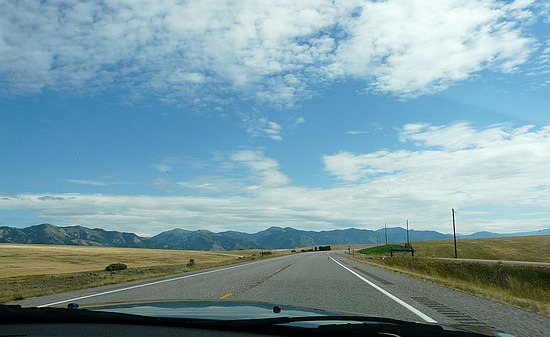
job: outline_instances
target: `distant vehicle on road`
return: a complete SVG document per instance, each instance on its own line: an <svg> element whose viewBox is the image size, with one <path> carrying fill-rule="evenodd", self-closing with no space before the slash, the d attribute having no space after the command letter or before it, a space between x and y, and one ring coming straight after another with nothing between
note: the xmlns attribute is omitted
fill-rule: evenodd
<svg viewBox="0 0 550 337"><path fill-rule="evenodd" d="M325 246L319 246L318 249L320 251L329 251L331 250L331 246L329 245Z"/></svg>

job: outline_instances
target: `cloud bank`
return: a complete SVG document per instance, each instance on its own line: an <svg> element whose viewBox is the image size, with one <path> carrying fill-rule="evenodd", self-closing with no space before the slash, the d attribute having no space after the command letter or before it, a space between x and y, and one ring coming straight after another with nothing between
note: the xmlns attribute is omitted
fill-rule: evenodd
<svg viewBox="0 0 550 337"><path fill-rule="evenodd" d="M459 232L468 233L483 230L499 232L526 231L547 228L550 223L550 177L547 172L550 161L550 127L544 127L495 125L481 130L467 123L435 125L417 123L403 125L397 133L403 148L363 153L340 152L323 156L324 170L336 180L330 187L310 187L296 185L280 168L278 162L260 150L242 150L227 155L224 163L216 165L225 167L226 172L216 176L202 176L193 180L174 183L172 187L182 191L193 189L193 195L160 196L50 193L46 194L3 194L0 209L9 211L20 210L34 211L45 221L61 224L78 224L150 234L178 227L195 229L256 231L260 228L276 225L318 230L352 226L373 229L380 228L385 222L392 226L403 226L408 218L412 228L450 232L450 208L457 208Z"/></svg>
<svg viewBox="0 0 550 337"><path fill-rule="evenodd" d="M536 41L525 33L522 26L533 21L530 1L455 0L449 1L326 1L320 0L298 1L176 1L150 2L121 0L114 2L31 1L25 2L8 1L0 3L0 95L27 95L49 90L65 93L102 92L114 88L124 88L130 97L153 95L164 101L197 106L226 104L235 99L281 107L290 107L311 96L319 84L351 79L363 81L364 90L403 97L411 97L436 92L485 70L510 73L527 60L536 47ZM271 126L272 137L276 137L277 130Z"/></svg>

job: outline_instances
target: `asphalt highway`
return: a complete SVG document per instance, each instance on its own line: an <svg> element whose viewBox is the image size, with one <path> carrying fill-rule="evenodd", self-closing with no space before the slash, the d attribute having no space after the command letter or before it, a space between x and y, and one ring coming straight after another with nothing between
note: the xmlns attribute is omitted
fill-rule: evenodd
<svg viewBox="0 0 550 337"><path fill-rule="evenodd" d="M545 316L467 294L349 259L341 252L314 252L297 254L236 265L205 270L162 278L137 281L123 284L94 288L13 302L25 306L66 306L70 301L82 305L99 303L181 299L257 301L267 302L281 306L288 305L311 307L335 312L387 317L412 321L491 326L519 337L538 337L548 336L550 331L550 318Z"/></svg>

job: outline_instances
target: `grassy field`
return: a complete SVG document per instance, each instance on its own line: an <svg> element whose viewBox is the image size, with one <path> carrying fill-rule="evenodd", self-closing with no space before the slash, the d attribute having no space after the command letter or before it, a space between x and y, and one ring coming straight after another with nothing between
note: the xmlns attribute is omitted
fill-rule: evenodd
<svg viewBox="0 0 550 337"><path fill-rule="evenodd" d="M458 240L457 245L458 257L469 259L508 260L517 261L550 262L550 236L530 236L528 237L517 237L499 238ZM415 250L415 256L434 258L432 257L450 258L454 257L454 247L452 239L443 241L436 241L414 242L412 244ZM389 248L382 246L373 246L359 252L374 255L389 255Z"/></svg>
<svg viewBox="0 0 550 337"><path fill-rule="evenodd" d="M367 255L358 254L354 255L361 261L372 263L464 291L523 308L535 311L550 317L550 268L539 266L521 266L498 263L484 263L437 260L431 258L438 257L454 257L453 243L445 241L414 242L415 258L410 257L410 253L401 253L395 258L379 258L388 255L389 247L379 246L360 250ZM459 257L472 259L506 260L523 261L550 262L550 236L534 236L532 237L518 237L487 239L460 240L457 245Z"/></svg>
<svg viewBox="0 0 550 337"><path fill-rule="evenodd" d="M529 236L525 237L514 237L483 239L477 239L457 240L457 249L459 258L499 260L529 261L540 262L550 262L550 236ZM413 243L415 250L415 255L422 257L454 257L454 247L452 239L445 241L430 241Z"/></svg>
<svg viewBox="0 0 550 337"><path fill-rule="evenodd" d="M358 251L360 254L373 255L390 255L390 249L392 248L397 249L395 248L400 249L404 248L404 245L394 244L388 244L390 245L385 245L366 247L368 248L361 249ZM406 254L403 252L394 252L397 254ZM409 255L411 254L409 253L405 253Z"/></svg>
<svg viewBox="0 0 550 337"><path fill-rule="evenodd" d="M85 288L173 274L254 260L262 258L259 250L218 251L214 252L206 251L196 251L95 247L40 245L0 244L0 262L3 267L0 276L0 303L9 301ZM104 270L110 263L125 263L129 269L113 272L109 272ZM273 251L270 257L288 254L289 250ZM191 258L196 262L192 268L187 265Z"/></svg>

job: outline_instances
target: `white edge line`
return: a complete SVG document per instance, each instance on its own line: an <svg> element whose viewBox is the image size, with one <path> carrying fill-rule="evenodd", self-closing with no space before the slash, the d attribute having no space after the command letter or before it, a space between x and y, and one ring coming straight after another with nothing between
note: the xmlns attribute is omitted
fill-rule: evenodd
<svg viewBox="0 0 550 337"><path fill-rule="evenodd" d="M41 305L37 306L39 308L51 306L68 302L76 301L93 297L95 297L113 293L125 291L143 287L165 283L198 276L227 270L241 267L248 266L267 261L263 260L261 261L257 261L244 264L235 265L218 269L206 271L188 275L167 279L157 281L118 289L82 296L64 300Z"/></svg>
<svg viewBox="0 0 550 337"><path fill-rule="evenodd" d="M334 258L330 257L330 259L354 275L374 288L390 298L427 322L432 323L437 323L437 321L400 299L395 296L382 288L376 285L362 276L352 270L341 263L335 260Z"/></svg>

